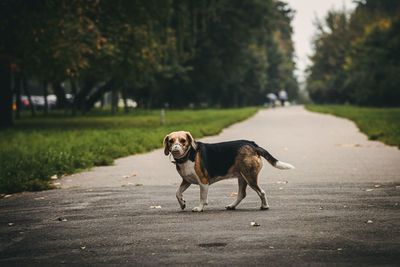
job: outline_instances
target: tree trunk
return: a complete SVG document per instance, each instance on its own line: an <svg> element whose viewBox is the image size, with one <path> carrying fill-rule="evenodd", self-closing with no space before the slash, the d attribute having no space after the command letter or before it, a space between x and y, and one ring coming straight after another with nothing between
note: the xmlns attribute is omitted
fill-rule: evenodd
<svg viewBox="0 0 400 267"><path fill-rule="evenodd" d="M127 95L125 89L123 89L122 92L123 101L124 105L124 111L125 113L129 113L129 109L127 101Z"/></svg>
<svg viewBox="0 0 400 267"><path fill-rule="evenodd" d="M48 84L49 83L45 82L43 84L43 89L44 105L44 115L47 116L48 114L48 98L47 100L48 92L48 87L47 89Z"/></svg>
<svg viewBox="0 0 400 267"><path fill-rule="evenodd" d="M71 78L70 78L72 93L73 97L72 110L72 116L76 116L77 106L78 102L77 91L77 85L75 79Z"/></svg>
<svg viewBox="0 0 400 267"><path fill-rule="evenodd" d="M112 91L112 96L111 109L111 113L114 114L118 111L118 107L119 93L117 89L116 91L115 87Z"/></svg>
<svg viewBox="0 0 400 267"><path fill-rule="evenodd" d="M64 88L62 88L61 83L60 81L55 81L57 82L53 82L53 89L55 94L57 98L56 107L61 109L67 107L67 101Z"/></svg>
<svg viewBox="0 0 400 267"><path fill-rule="evenodd" d="M15 116L18 120L20 118L21 104L21 80L20 78L16 78L15 81L15 87L16 105L16 112Z"/></svg>
<svg viewBox="0 0 400 267"><path fill-rule="evenodd" d="M6 58L0 58L0 85L2 88L2 95L0 98L0 127L7 127L12 126L13 122L13 114L12 110L13 102L13 95L11 81L11 70L10 61Z"/></svg>
<svg viewBox="0 0 400 267"><path fill-rule="evenodd" d="M31 113L34 118L36 114L34 105L33 104L29 88L28 84L27 79L25 76L23 79L23 87L24 91L28 98L29 104L29 105L31 112Z"/></svg>
<svg viewBox="0 0 400 267"><path fill-rule="evenodd" d="M104 106L105 102L104 104L105 100L104 102L104 96L102 96L99 101L100 101L100 108L99 108L101 112L103 110Z"/></svg>
<svg viewBox="0 0 400 267"><path fill-rule="evenodd" d="M90 97L86 102L85 107L88 112L94 105L97 101L101 99L105 93L110 91L112 88L114 83L114 79L110 79L106 84L101 87L93 94Z"/></svg>
<svg viewBox="0 0 400 267"><path fill-rule="evenodd" d="M77 95L77 99L76 97L77 102L77 106L82 113L85 113L87 110L85 106L86 104L86 100L87 96L91 91L95 85L95 82L87 79Z"/></svg>

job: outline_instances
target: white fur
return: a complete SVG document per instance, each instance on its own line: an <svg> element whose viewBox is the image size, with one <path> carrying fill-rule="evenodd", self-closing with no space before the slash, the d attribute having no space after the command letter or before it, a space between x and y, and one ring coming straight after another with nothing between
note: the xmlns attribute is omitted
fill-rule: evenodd
<svg viewBox="0 0 400 267"><path fill-rule="evenodd" d="M189 160L186 161L186 162L182 164L178 164L179 168L178 172L181 176L183 179L192 184L198 184L200 183L200 179L196 173L195 170L195 162L193 162Z"/></svg>
<svg viewBox="0 0 400 267"><path fill-rule="evenodd" d="M195 171L195 162L193 162L189 160L186 161L186 162L182 164L178 164L179 168L178 172L184 180L191 184L198 184L200 187L200 204L199 206L192 209L192 211L196 212L200 212L203 211L204 206L208 204L208 198L207 200L208 192L208 184L205 185L200 182L200 178L198 176ZM177 197L181 197L180 191L177 195ZM182 205L180 201L181 206L182 208Z"/></svg>
<svg viewBox="0 0 400 267"><path fill-rule="evenodd" d="M291 164L280 161L277 161L274 167L278 168L279 169L285 170L286 169L292 169L296 168L292 165Z"/></svg>

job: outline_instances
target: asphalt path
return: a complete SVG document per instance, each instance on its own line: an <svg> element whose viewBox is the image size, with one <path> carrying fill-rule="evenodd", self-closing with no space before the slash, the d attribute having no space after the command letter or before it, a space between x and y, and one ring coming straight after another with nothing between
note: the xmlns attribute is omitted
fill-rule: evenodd
<svg viewBox="0 0 400 267"><path fill-rule="evenodd" d="M400 150L369 140L350 121L331 116L307 112L301 106L261 111L250 119L227 128L218 136L205 138L200 141L213 142L240 139L254 140L279 159L295 165L296 169L288 171L277 170L265 163L259 180L267 195L271 209L266 211L259 210L260 200L254 191L247 189L248 195L234 211L226 211L223 207L233 201L237 186L235 180L223 181L210 186L209 204L201 214L189 211L198 204L199 188L193 184L184 194L187 204L187 211L180 211L174 194L180 179L173 166L160 150L117 160L114 166L95 168L89 171L66 177L54 182L62 189L13 195L0 200L0 266L45 266L49 265L86 266L119 265L131 266L180 265L201 265L236 266L240 265L285 266L398 266L400 259Z"/></svg>

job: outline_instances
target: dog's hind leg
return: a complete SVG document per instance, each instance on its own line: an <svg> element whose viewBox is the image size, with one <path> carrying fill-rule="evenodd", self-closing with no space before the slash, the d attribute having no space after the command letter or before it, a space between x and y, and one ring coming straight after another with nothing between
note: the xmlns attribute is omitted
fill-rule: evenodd
<svg viewBox="0 0 400 267"><path fill-rule="evenodd" d="M270 208L269 207L265 191L257 184L253 185L250 185L252 189L256 191L256 192L259 196L261 200L261 205L260 209L262 210L266 210Z"/></svg>
<svg viewBox="0 0 400 267"><path fill-rule="evenodd" d="M258 178L258 174L248 174L248 176L246 176L242 173L241 173L243 177L251 188L258 194L261 200L261 205L260 209L262 210L266 210L269 209L268 201L267 200L265 191L259 186L257 182Z"/></svg>
<svg viewBox="0 0 400 267"><path fill-rule="evenodd" d="M183 193L191 184L187 182L184 180L182 180L182 182L176 193L176 196L182 210L185 209L186 206L185 201L183 198Z"/></svg>
<svg viewBox="0 0 400 267"><path fill-rule="evenodd" d="M246 193L247 183L244 178L240 177L238 179L238 194L236 200L226 207L227 210L235 210L236 206L246 197Z"/></svg>

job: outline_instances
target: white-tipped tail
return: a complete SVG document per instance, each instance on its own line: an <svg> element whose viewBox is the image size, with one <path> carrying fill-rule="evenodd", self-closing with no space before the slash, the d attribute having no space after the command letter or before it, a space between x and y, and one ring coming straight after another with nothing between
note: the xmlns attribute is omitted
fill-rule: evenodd
<svg viewBox="0 0 400 267"><path fill-rule="evenodd" d="M276 162L274 167L278 168L279 169L285 170L286 169L292 169L296 168L292 165L288 163L283 162L278 160L277 162Z"/></svg>

